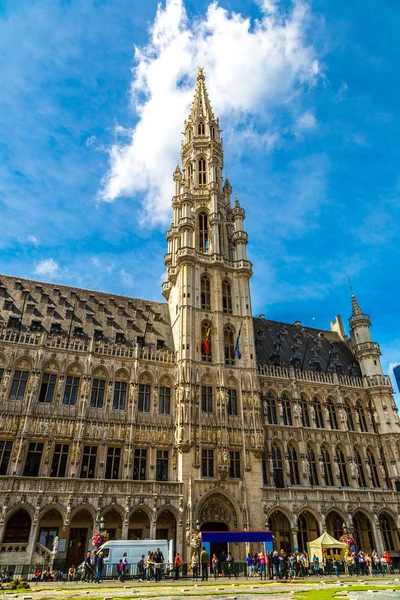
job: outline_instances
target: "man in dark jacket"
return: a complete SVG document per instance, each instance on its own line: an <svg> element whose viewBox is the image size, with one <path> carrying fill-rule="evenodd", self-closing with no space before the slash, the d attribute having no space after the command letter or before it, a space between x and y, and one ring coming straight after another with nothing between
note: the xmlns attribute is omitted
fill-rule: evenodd
<svg viewBox="0 0 400 600"><path fill-rule="evenodd" d="M158 547L155 553L154 552L153 558L155 565L156 582L161 580L161 572L162 566L164 562L164 557L162 553Z"/></svg>
<svg viewBox="0 0 400 600"><path fill-rule="evenodd" d="M203 582L204 580L208 581L208 570L209 556L203 545L200 555L200 560L202 580Z"/></svg>

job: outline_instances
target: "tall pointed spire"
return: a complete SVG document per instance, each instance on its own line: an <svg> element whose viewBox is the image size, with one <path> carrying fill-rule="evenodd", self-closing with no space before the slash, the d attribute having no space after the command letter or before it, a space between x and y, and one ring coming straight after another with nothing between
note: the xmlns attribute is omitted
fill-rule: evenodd
<svg viewBox="0 0 400 600"><path fill-rule="evenodd" d="M208 95L205 83L205 78L202 67L198 67L197 83L193 101L189 117L189 120L195 121L201 118L207 122L214 121L215 119L211 104Z"/></svg>
<svg viewBox="0 0 400 600"><path fill-rule="evenodd" d="M355 295L353 291L352 292L351 296L352 304L352 316L356 316L361 315L363 314L360 307Z"/></svg>

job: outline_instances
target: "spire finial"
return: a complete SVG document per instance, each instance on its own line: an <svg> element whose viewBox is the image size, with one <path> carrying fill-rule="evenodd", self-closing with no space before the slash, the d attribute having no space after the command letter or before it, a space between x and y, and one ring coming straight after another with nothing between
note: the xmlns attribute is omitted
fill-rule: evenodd
<svg viewBox="0 0 400 600"><path fill-rule="evenodd" d="M198 81L200 79L204 79L204 75L203 70L204 72L204 67L198 67L198 73L197 77Z"/></svg>
<svg viewBox="0 0 400 600"><path fill-rule="evenodd" d="M351 275L347 274L348 283L349 283L350 290L352 293L353 295L353 290L351 282L350 276Z"/></svg>

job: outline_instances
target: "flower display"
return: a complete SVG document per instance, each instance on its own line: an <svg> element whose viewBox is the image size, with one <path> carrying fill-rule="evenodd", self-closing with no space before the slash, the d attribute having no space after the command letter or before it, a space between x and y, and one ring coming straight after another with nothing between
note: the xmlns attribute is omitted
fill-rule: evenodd
<svg viewBox="0 0 400 600"><path fill-rule="evenodd" d="M348 544L349 547L356 546L356 542L353 538L346 534L345 534L341 536L340 540L344 543Z"/></svg>
<svg viewBox="0 0 400 600"><path fill-rule="evenodd" d="M109 540L109 536L107 532L108 531L102 530L104 531L99 531L94 534L92 538L92 543L94 547L98 548L103 545L103 544Z"/></svg>
<svg viewBox="0 0 400 600"><path fill-rule="evenodd" d="M191 547L195 548L199 548L201 545L201 534L199 533L194 533L190 535L189 539L189 543Z"/></svg>

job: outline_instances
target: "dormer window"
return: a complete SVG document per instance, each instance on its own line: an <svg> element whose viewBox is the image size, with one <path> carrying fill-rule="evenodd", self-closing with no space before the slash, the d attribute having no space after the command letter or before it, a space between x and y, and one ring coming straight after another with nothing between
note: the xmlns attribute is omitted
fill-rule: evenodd
<svg viewBox="0 0 400 600"><path fill-rule="evenodd" d="M10 316L8 322L8 327L11 328L16 329L19 327L20 323L20 321L18 317L14 316Z"/></svg>
<svg viewBox="0 0 400 600"><path fill-rule="evenodd" d="M72 334L76 337L82 337L84 334L83 327L77 326L75 327L74 328L74 334Z"/></svg>
<svg viewBox="0 0 400 600"><path fill-rule="evenodd" d="M57 335L61 334L62 332L62 328L60 323L56 322L51 324L50 334Z"/></svg>
<svg viewBox="0 0 400 600"><path fill-rule="evenodd" d="M200 122L198 125L198 135L205 135L205 126L204 122Z"/></svg>
<svg viewBox="0 0 400 600"><path fill-rule="evenodd" d="M40 320L32 320L30 328L31 331L40 331L42 327L42 324Z"/></svg>
<svg viewBox="0 0 400 600"><path fill-rule="evenodd" d="M94 339L97 341L99 341L103 339L103 330L101 329L95 329L94 332Z"/></svg>
<svg viewBox="0 0 400 600"><path fill-rule="evenodd" d="M157 344L156 346L157 350L164 350L165 348L165 344L164 340L160 339L157 339Z"/></svg>
<svg viewBox="0 0 400 600"><path fill-rule="evenodd" d="M206 185L206 161L203 157L198 162L198 176L199 186L202 187Z"/></svg>
<svg viewBox="0 0 400 600"><path fill-rule="evenodd" d="M116 338L115 340L117 344L121 344L125 342L125 336L123 332L117 332L116 334Z"/></svg>

